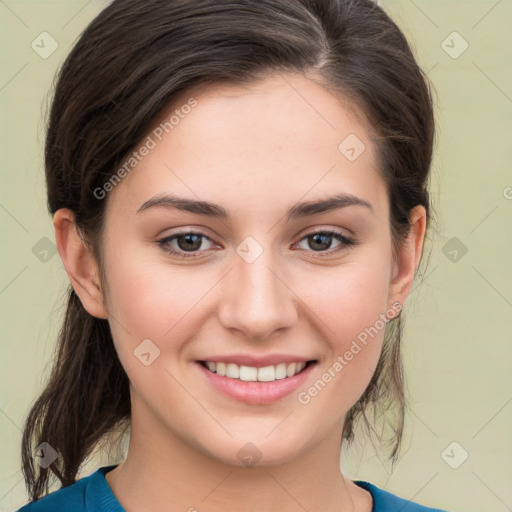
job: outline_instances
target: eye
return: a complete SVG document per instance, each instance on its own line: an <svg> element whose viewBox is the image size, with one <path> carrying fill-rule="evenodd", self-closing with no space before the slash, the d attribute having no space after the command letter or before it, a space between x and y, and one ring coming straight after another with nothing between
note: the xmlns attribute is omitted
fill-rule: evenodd
<svg viewBox="0 0 512 512"><path fill-rule="evenodd" d="M181 232L162 239L157 242L160 247L165 251L176 256L185 258L190 257L197 257L196 253L201 247L204 239L212 242L210 238L199 232ZM171 244L176 241L176 246Z"/></svg>
<svg viewBox="0 0 512 512"><path fill-rule="evenodd" d="M313 249L313 252L318 252L323 253L331 247L333 240L337 241L339 244L334 250L327 252L327 255L342 251L349 247L356 245L356 241L337 231L317 231L309 234L302 238L299 244L304 241L305 241L308 246ZM324 254L320 254L322 257Z"/></svg>

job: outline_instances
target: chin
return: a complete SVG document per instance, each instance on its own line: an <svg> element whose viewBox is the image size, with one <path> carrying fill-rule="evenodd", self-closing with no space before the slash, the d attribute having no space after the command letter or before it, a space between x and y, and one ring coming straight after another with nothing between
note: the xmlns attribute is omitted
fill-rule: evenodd
<svg viewBox="0 0 512 512"><path fill-rule="evenodd" d="M314 440L310 437L306 439L297 439L285 431L281 437L276 431L269 435L269 431L265 429L265 432L255 432L253 436L249 436L246 431L243 436L237 437L221 444L216 444L215 450L206 448L210 456L227 464L232 466L252 468L260 468L277 466L289 463L298 457L309 443L314 444Z"/></svg>

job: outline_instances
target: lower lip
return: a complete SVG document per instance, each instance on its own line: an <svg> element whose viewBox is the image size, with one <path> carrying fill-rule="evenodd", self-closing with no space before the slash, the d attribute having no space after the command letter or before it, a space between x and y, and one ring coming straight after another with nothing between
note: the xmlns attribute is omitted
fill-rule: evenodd
<svg viewBox="0 0 512 512"><path fill-rule="evenodd" d="M300 372L294 376L269 382L247 381L221 376L207 369L201 363L196 362L202 372L214 388L222 393L239 401L253 405L260 405L271 404L292 393L299 388L308 377L316 363L311 363Z"/></svg>

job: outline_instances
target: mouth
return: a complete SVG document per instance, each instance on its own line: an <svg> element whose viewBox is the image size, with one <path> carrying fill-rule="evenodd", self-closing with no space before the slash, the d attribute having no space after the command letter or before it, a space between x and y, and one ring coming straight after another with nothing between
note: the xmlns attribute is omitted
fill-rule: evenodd
<svg viewBox="0 0 512 512"><path fill-rule="evenodd" d="M275 365L259 366L247 366L231 363L204 361L196 361L196 365L205 380L214 390L231 399L251 405L268 405L276 402L297 391L300 386L304 384L318 364L317 360L300 361L288 363L279 363Z"/></svg>
<svg viewBox="0 0 512 512"><path fill-rule="evenodd" d="M310 360L305 362L282 363L260 367L240 365L234 363L230 363L207 361L198 361L202 366L211 372L223 377L249 382L271 382L284 379L291 378L305 370L309 366L317 362L316 360Z"/></svg>

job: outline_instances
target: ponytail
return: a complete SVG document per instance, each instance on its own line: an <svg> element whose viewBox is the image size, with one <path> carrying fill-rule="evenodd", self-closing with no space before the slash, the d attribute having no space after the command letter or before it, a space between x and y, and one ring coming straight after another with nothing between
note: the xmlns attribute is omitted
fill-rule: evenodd
<svg viewBox="0 0 512 512"><path fill-rule="evenodd" d="M74 290L70 286L65 317L56 348L56 356L51 374L44 390L31 409L25 423L22 441L22 469L30 499L35 500L48 493L49 479L52 472L60 480L63 487L73 484L82 462L89 456L102 437L130 418L130 407L129 380L117 356L107 320L95 318L85 310ZM51 464L39 464L35 448L47 442L52 455L56 450L57 456Z"/></svg>

